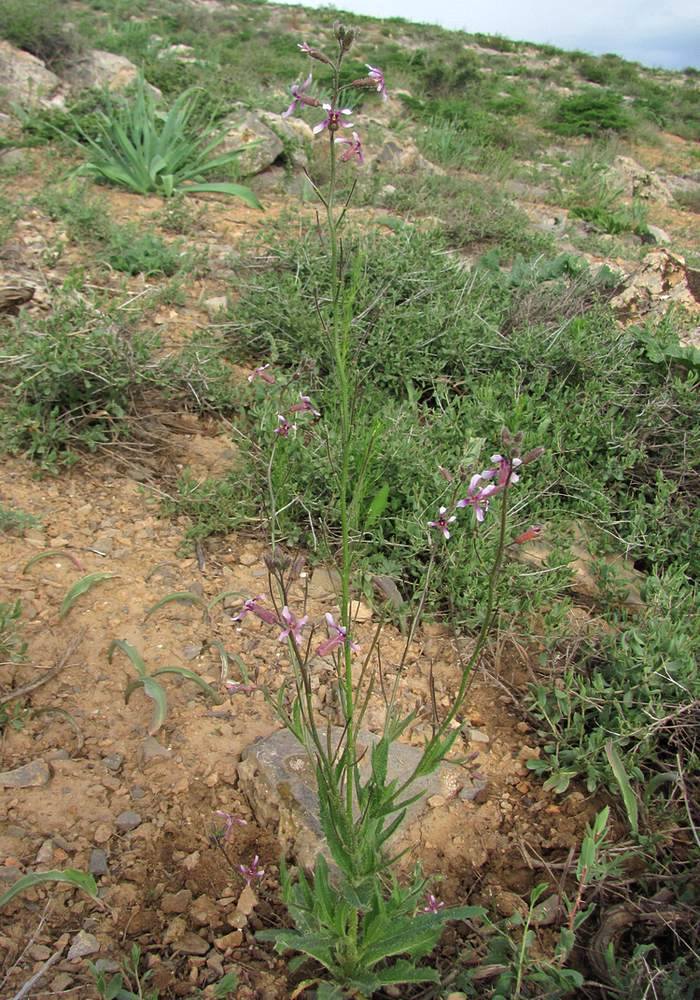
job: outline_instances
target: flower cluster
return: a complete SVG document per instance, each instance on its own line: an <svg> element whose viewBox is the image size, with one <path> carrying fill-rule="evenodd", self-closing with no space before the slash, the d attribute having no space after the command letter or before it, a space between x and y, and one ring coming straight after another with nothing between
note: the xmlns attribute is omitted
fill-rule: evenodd
<svg viewBox="0 0 700 1000"><path fill-rule="evenodd" d="M266 623L280 627L281 631L278 636L278 642L292 641L298 648L303 642L303 631L309 624L309 615L304 615L300 618L286 605L282 608L279 617L269 609L259 606L265 600L262 594L245 600L239 612L231 619L239 622L249 613L254 615ZM321 642L316 649L316 655L323 657L327 656L342 646L346 646L354 653L359 652L360 646L351 639L346 628L335 621L332 614L326 612L325 616L328 638ZM247 685L236 682L227 682L227 688L231 694L257 689L255 685Z"/></svg>
<svg viewBox="0 0 700 1000"><path fill-rule="evenodd" d="M310 72L308 76L303 82L293 84L290 88L292 99L287 109L282 113L282 117L287 118L294 114L297 110L306 106L320 108L325 112L325 117L313 127L312 132L317 135L327 130L335 141L347 146L340 157L343 163L355 158L360 166L365 162L361 139L357 131L352 131L352 139L337 135L343 129L353 128L353 123L347 118L353 113L350 108L337 107L330 103L322 103L308 93L313 81L313 76ZM366 63L367 75L351 82L349 86L358 89L368 88L376 91L385 102L388 98L384 72L378 67ZM333 67L333 61L320 50L304 42L297 45L300 51L315 60ZM340 60L353 43L353 32L338 25L336 34L341 48Z"/></svg>
<svg viewBox="0 0 700 1000"><path fill-rule="evenodd" d="M477 524L483 524L492 499L520 480L519 469L540 457L543 452L543 448L536 448L522 457L516 454L509 457L498 453L491 455L491 465L480 473L474 474L471 478L465 495L454 504L457 509L472 508ZM428 522L428 526L441 532L446 541L451 537L450 527L457 519L455 514L448 516L448 508L440 506L437 519ZM514 541L521 544L537 536L542 529L538 526L534 526ZM451 481L452 475L441 469L441 473Z"/></svg>

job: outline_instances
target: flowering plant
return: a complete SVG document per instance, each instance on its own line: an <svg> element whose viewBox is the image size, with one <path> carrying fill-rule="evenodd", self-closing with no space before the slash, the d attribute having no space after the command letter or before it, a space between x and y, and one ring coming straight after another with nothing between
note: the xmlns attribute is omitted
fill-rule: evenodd
<svg viewBox="0 0 700 1000"><path fill-rule="evenodd" d="M341 65L354 40L352 30L336 25L337 46L333 57L303 41L300 52L324 66L330 77L330 100L322 102L311 94L313 74L291 88L292 100L284 115L314 112L313 132L327 143L330 181L324 191L311 181L324 210L330 268L330 288L318 310L331 361L332 395L318 409L309 395L299 394L295 403L277 407L277 425L270 428L271 451L268 478L272 551L267 560L270 582L270 607L259 596L247 599L236 618L249 614L279 629L278 640L287 644L291 668L290 683L268 698L281 720L306 750L315 768L321 823L329 857L319 854L311 880L301 871L294 877L282 866L282 891L295 928L260 932L281 951L294 950L302 954L289 965L296 968L309 956L322 965L336 985L319 996L367 996L390 984L438 980L436 971L415 963L433 950L446 920L473 918L482 912L474 907L449 907L430 891L418 865L408 886L398 882L388 844L405 819L407 807L421 796L414 789L416 780L435 771L451 750L462 728L457 718L468 694L469 682L494 618L498 579L506 546L508 497L524 466L537 457L536 452L520 457L521 437L503 434L503 454L493 454L489 467L467 479L446 474L452 493L433 520L424 522L429 564L392 689L385 694L385 720L381 733L374 736L364 762L359 737L372 692L381 624L366 649L358 640L351 599L354 562L353 539L362 534L356 498L362 494L362 481L375 439L370 434L363 459L355 466L357 431L353 403L361 383L353 363L353 285L359 272L341 251L340 234L350 199L338 204L338 170L365 160L348 92L367 89L387 100L385 76L379 67L367 65L368 75L341 85ZM482 625L450 706L441 719L434 708L432 731L412 772L389 780L390 747L413 721L413 714L401 716L399 690L406 654L416 632L431 582L432 569L454 532L463 531L465 507L474 511L474 530L481 528L494 502L501 503L496 554L488 576L486 608ZM310 619L305 607L296 606L292 585L300 567L276 545L276 505L271 470L297 435L321 434L329 408L338 421L338 443L334 450L338 493L340 594L338 614L326 613L323 625ZM319 659L332 661L336 729L320 722L314 709L312 678ZM261 365L248 378L284 392L266 365ZM323 629L321 642L314 638L317 628ZM319 977L302 985L322 982Z"/></svg>

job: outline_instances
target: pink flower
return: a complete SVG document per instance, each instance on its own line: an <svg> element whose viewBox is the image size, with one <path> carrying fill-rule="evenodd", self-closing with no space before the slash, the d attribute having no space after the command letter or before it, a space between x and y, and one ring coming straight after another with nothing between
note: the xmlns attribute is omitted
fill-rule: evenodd
<svg viewBox="0 0 700 1000"><path fill-rule="evenodd" d="M360 165L364 164L364 158L361 140L357 132L353 131L352 136L352 140L344 137L338 137L337 142L347 144L348 148L343 153L341 157L342 161L346 162L354 156L356 156Z"/></svg>
<svg viewBox="0 0 700 1000"><path fill-rule="evenodd" d="M311 412L314 416L319 417L321 416L320 412L314 408L310 397L300 394L300 402L292 405L289 409L290 413L305 412Z"/></svg>
<svg viewBox="0 0 700 1000"><path fill-rule="evenodd" d="M377 83L377 92L381 94L383 100L386 101L388 98L383 71L377 67L374 67L368 64L366 64L368 71L368 76Z"/></svg>
<svg viewBox="0 0 700 1000"><path fill-rule="evenodd" d="M326 612L325 617L328 629L331 634L328 639L321 643L316 650L317 655L324 657L341 645L348 644L352 652L359 652L360 648L358 644L350 640L347 634L347 630L341 625L335 622L332 614Z"/></svg>
<svg viewBox="0 0 700 1000"><path fill-rule="evenodd" d="M428 525L441 531L446 540L450 539L450 532L448 526L456 521L456 516L454 515L448 518L444 516L447 512L447 508L441 506L439 509L439 515L438 519L428 522Z"/></svg>
<svg viewBox="0 0 700 1000"><path fill-rule="evenodd" d="M299 621L291 610L285 605L281 614L286 626L278 637L278 641L282 642L291 638L296 645L300 645L302 641L302 631L308 621L308 615L303 616Z"/></svg>
<svg viewBox="0 0 700 1000"><path fill-rule="evenodd" d="M238 865L238 870L244 878L249 887L253 879L262 879L265 870L259 867L259 856L255 855L250 866L242 865Z"/></svg>
<svg viewBox="0 0 700 1000"><path fill-rule="evenodd" d="M249 382L252 383L257 377L268 384L275 384L275 377L267 373L267 369L271 366L268 364L255 368L247 377Z"/></svg>
<svg viewBox="0 0 700 1000"><path fill-rule="evenodd" d="M292 101L286 111L282 113L282 117L285 118L292 116L298 105L310 104L315 105L319 102L312 98L308 98L305 92L312 83L312 74L310 73L304 82L300 84L295 84L291 86Z"/></svg>
<svg viewBox="0 0 700 1000"><path fill-rule="evenodd" d="M327 128L332 132L334 132L341 128L345 128L352 127L353 123L346 120L343 116L351 114L351 109L334 109L330 104L324 103L322 106L326 113L326 118L315 126L312 133L317 134Z"/></svg>
<svg viewBox="0 0 700 1000"><path fill-rule="evenodd" d="M258 607L259 604L265 602L265 598L262 594L245 601L240 611L231 619L234 621L241 621L249 613L253 614L263 621L269 624L277 624L278 620L271 610Z"/></svg>
<svg viewBox="0 0 700 1000"><path fill-rule="evenodd" d="M495 454L491 456L491 462L496 464L496 468L487 470L482 473L482 479L488 479L498 475L498 485L502 487L517 483L521 477L513 471L523 464L520 458L510 459L499 454Z"/></svg>
<svg viewBox="0 0 700 1000"><path fill-rule="evenodd" d="M222 810L216 810L215 815L222 817L225 822L224 829L221 835L224 841L228 841L231 838L234 825L245 826L247 825L247 821Z"/></svg>
<svg viewBox="0 0 700 1000"><path fill-rule="evenodd" d="M474 509L477 522L482 523L489 508L490 500L495 493L500 491L501 487L491 484L484 487L480 485L484 478L490 478L489 473L495 474L495 470L486 470L486 474L476 474L472 476L466 497L458 501L456 505L459 509L470 506Z"/></svg>
<svg viewBox="0 0 700 1000"><path fill-rule="evenodd" d="M426 901L427 905L422 908L422 912L436 914L445 907L445 902L439 900L431 893L426 893Z"/></svg>
<svg viewBox="0 0 700 1000"><path fill-rule="evenodd" d="M273 432L281 437L287 437L292 430L296 431L298 425L289 423L285 416L281 414L278 414L278 426Z"/></svg>

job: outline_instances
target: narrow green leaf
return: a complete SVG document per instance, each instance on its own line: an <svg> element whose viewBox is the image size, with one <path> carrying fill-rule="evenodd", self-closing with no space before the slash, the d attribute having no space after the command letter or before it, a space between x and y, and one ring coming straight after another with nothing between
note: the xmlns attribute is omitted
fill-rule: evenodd
<svg viewBox="0 0 700 1000"><path fill-rule="evenodd" d="M236 184L223 182L219 183L213 182L209 183L182 184L178 186L178 191L182 193L216 193L229 194L238 197L251 207L262 210L263 207L253 192L248 188L244 186Z"/></svg>
<svg viewBox="0 0 700 1000"><path fill-rule="evenodd" d="M108 657L108 662L112 662L114 651L117 649L122 651L129 659L140 676L147 676L147 667L137 650L124 640L113 640L109 647L107 655Z"/></svg>
<svg viewBox="0 0 700 1000"><path fill-rule="evenodd" d="M84 872L74 869L67 869L62 871L56 870L27 874L16 881L0 898L0 909L16 896L26 890L38 885L46 883L67 883L72 885L84 892L92 898L96 900L98 890L93 876Z"/></svg>
<svg viewBox="0 0 700 1000"><path fill-rule="evenodd" d="M192 592L175 592L167 595L147 610L143 620L145 623L151 615L164 606L173 602L177 602L197 605L202 608L206 615L207 612L207 604L205 600Z"/></svg>
<svg viewBox="0 0 700 1000"><path fill-rule="evenodd" d="M165 674L172 674L180 676L194 683L199 686L208 698L217 703L221 703L222 699L220 695L205 681L198 674L187 668L176 666L168 666L154 670L150 676L154 677Z"/></svg>
<svg viewBox="0 0 700 1000"><path fill-rule="evenodd" d="M386 509L389 495L389 484L385 483L375 495L368 508L365 520L365 529L369 529L382 516Z"/></svg>
<svg viewBox="0 0 700 1000"><path fill-rule="evenodd" d="M41 552L30 559L25 565L22 570L22 574L26 574L28 570L41 561L51 558L58 558L63 557L68 559L75 565L78 570L82 571L83 567L79 560L71 553L65 550L57 549L52 549Z"/></svg>
<svg viewBox="0 0 700 1000"><path fill-rule="evenodd" d="M59 618L64 618L71 609L79 597L90 591L96 585L106 580L114 578L117 574L97 572L97 573L89 574L82 578L73 585L65 595L60 607L59 614Z"/></svg>
<svg viewBox="0 0 700 1000"><path fill-rule="evenodd" d="M608 740L605 746L606 755L621 792L631 830L635 837L639 831L638 802L622 760L612 741Z"/></svg>
<svg viewBox="0 0 700 1000"><path fill-rule="evenodd" d="M149 677L145 677L142 682L145 694L154 701L154 711L151 725L149 729L149 734L153 735L160 729L164 722L167 714L167 697L164 689L158 682L153 680Z"/></svg>

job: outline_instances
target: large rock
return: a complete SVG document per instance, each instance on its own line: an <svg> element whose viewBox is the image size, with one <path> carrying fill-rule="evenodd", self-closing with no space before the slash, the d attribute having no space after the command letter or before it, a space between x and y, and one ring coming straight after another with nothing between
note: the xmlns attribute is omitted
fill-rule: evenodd
<svg viewBox="0 0 700 1000"><path fill-rule="evenodd" d="M624 289L610 301L611 306L624 321L633 322L642 317L664 314L670 305L679 305L691 312L700 312L700 272L687 266L684 258L664 248L652 251L643 258L639 268L627 278Z"/></svg>
<svg viewBox="0 0 700 1000"><path fill-rule="evenodd" d="M246 112L243 117L238 116L227 120L223 126L226 132L226 138L219 148L221 153L244 148L237 161L241 171L245 175L257 174L269 167L281 156L285 147L277 134L253 112Z"/></svg>
<svg viewBox="0 0 700 1000"><path fill-rule="evenodd" d="M572 574L570 587L573 592L592 601L599 599L601 595L601 588L596 570L596 562L602 562L619 587L621 603L630 609L641 608L644 603L641 597L640 590L645 578L643 574L636 570L632 562L620 554L607 554L597 559L592 552L594 540L587 525L581 522L573 525L570 545L571 559L567 565ZM543 537L515 548L514 555L521 561L538 568L550 564L554 546L547 538L546 533Z"/></svg>
<svg viewBox="0 0 700 1000"><path fill-rule="evenodd" d="M240 786L249 801L257 821L262 826L276 826L282 850L292 854L300 865L310 870L319 852L327 853L320 823L314 770L305 751L287 730L282 730L254 743L244 750L238 769ZM469 802L484 793L486 785L484 780L471 779L465 770L449 763L443 763L434 773L417 779L410 789L410 795L422 792L422 798L408 807L406 818L401 828L387 843L393 853L427 809L431 808L430 800L437 796L443 802L456 796ZM422 755L420 749L406 744L394 742L389 753L388 779L404 779L414 770ZM370 769L370 745L380 737L363 731L360 736L361 756L360 770L365 781ZM331 738L335 746L342 732L339 728L333 726Z"/></svg>
<svg viewBox="0 0 700 1000"><path fill-rule="evenodd" d="M617 156L607 173L610 180L615 186L621 188L623 195L629 198L638 198L643 200L665 204L670 204L673 200L673 196L669 188L654 171L648 170L630 157L622 156Z"/></svg>
<svg viewBox="0 0 700 1000"><path fill-rule="evenodd" d="M28 53L16 48L7 42L0 40L0 102L6 107L16 104L23 106L60 106L64 102L60 92L61 80L45 66L41 60Z"/></svg>
<svg viewBox="0 0 700 1000"><path fill-rule="evenodd" d="M399 173L410 173L421 172L442 176L446 173L442 168L431 162L422 156L414 142L410 140L398 140L395 136L387 140L376 155L370 158L376 167L384 168Z"/></svg>
<svg viewBox="0 0 700 1000"><path fill-rule="evenodd" d="M72 91L76 93L92 88L105 88L114 92L122 92L137 79L140 70L129 60L123 56L100 50L87 50L66 69L64 76ZM151 92L160 98L161 93L157 88L150 86Z"/></svg>

